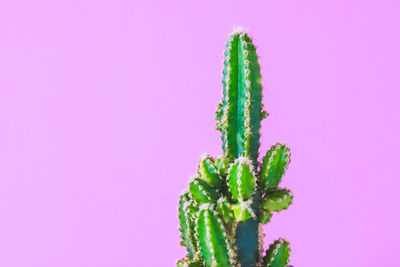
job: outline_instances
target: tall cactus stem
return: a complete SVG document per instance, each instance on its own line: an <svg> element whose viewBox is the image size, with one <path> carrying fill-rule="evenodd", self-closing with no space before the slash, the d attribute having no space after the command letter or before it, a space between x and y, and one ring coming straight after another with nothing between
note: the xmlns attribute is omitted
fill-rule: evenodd
<svg viewBox="0 0 400 267"><path fill-rule="evenodd" d="M223 75L222 82L224 86L223 91L223 99L217 112L217 118L218 122L217 127L222 133L221 138L223 142L223 151L228 158L237 158L240 156L251 157L255 166L257 163L261 121L264 117L262 111L262 90L260 69L255 47L252 41L245 32L236 32L230 36L226 46Z"/></svg>

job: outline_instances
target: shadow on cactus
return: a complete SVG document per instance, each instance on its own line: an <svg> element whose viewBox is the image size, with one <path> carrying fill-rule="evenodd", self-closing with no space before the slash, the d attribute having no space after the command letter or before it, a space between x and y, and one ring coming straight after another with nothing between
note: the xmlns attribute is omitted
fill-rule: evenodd
<svg viewBox="0 0 400 267"><path fill-rule="evenodd" d="M191 178L188 190L181 194L179 204L179 218L182 244L187 250L187 256L177 262L177 266L243 266L261 266L284 267L288 265L290 252L289 243L283 239L276 240L264 254L263 249L263 232L262 225L268 223L274 213L287 209L292 202L293 196L290 190L278 187L290 161L290 150L285 144L279 143L271 147L259 164L258 156L261 120L268 114L263 110L261 76L256 49L250 37L243 31L237 30L230 36L226 45L223 74L223 97L216 113L217 123L216 127L221 133L223 154L215 159L208 155L203 155L198 164L197 175Z"/></svg>

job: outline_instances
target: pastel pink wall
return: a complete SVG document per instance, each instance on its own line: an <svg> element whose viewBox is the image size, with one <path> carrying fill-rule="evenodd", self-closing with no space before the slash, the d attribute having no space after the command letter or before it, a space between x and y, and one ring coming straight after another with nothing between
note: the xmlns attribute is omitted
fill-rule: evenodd
<svg viewBox="0 0 400 267"><path fill-rule="evenodd" d="M281 235L292 242L292 263L297 267L328 267L332 266L389 267L400 266L399 249L400 233L399 196L400 178L398 168L400 141L400 2L395 0L277 1L159 1L35 1L1 0L0 9L0 267L120 267L173 266L176 259L184 255L184 250L178 246L177 203L179 193L186 187L189 176L194 174L200 153L207 152L216 155L221 152L219 136L214 127L214 113L221 94L222 53L227 36L235 25L243 25L254 38L261 60L266 108L272 115L262 124L262 152L277 141L287 142L293 148L292 163L283 183L295 192L295 204L288 210L274 217L271 224L265 227L267 244Z"/></svg>

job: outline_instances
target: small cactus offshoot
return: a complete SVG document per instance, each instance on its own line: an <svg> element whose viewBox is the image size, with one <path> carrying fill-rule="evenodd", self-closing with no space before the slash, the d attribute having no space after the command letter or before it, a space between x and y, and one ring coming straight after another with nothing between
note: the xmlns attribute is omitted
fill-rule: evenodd
<svg viewBox="0 0 400 267"><path fill-rule="evenodd" d="M287 208L292 204L293 195L290 190L278 187L290 161L290 150L285 144L279 143L271 147L262 160L258 163L261 120L268 114L263 110L261 76L256 49L251 38L241 30L237 30L230 36L226 45L223 74L223 97L216 113L217 127L221 134L223 154L215 159L209 155L203 155L198 163L197 174L190 179L189 190L183 192L179 201L179 219L182 245L186 247L187 255L176 263L178 267L187 267L216 266L221 267L238 266L247 267L260 266L283 267L288 266L290 251L289 243L283 239L276 240L265 253L263 249L263 225L269 222L274 214Z"/></svg>

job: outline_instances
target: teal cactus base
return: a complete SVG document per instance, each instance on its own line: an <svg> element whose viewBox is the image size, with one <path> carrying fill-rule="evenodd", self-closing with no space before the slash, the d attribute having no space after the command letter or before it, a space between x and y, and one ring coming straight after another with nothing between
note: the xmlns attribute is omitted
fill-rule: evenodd
<svg viewBox="0 0 400 267"><path fill-rule="evenodd" d="M199 161L197 174L190 179L189 190L182 192L179 203L179 218L181 237L181 245L186 247L187 256L177 262L177 266L216 266L221 267L238 266L247 267L260 266L283 267L289 266L290 244L284 239L277 239L264 254L263 247L263 225L270 221L274 213L287 209L292 204L293 196L290 190L278 187L290 161L290 150L285 144L279 143L271 147L259 164L258 156L261 121L267 114L263 109L261 75L256 48L248 34L238 29L230 36L226 46L223 73L223 97L216 113L217 127L221 134L223 154L215 159L209 155L203 155Z"/></svg>

